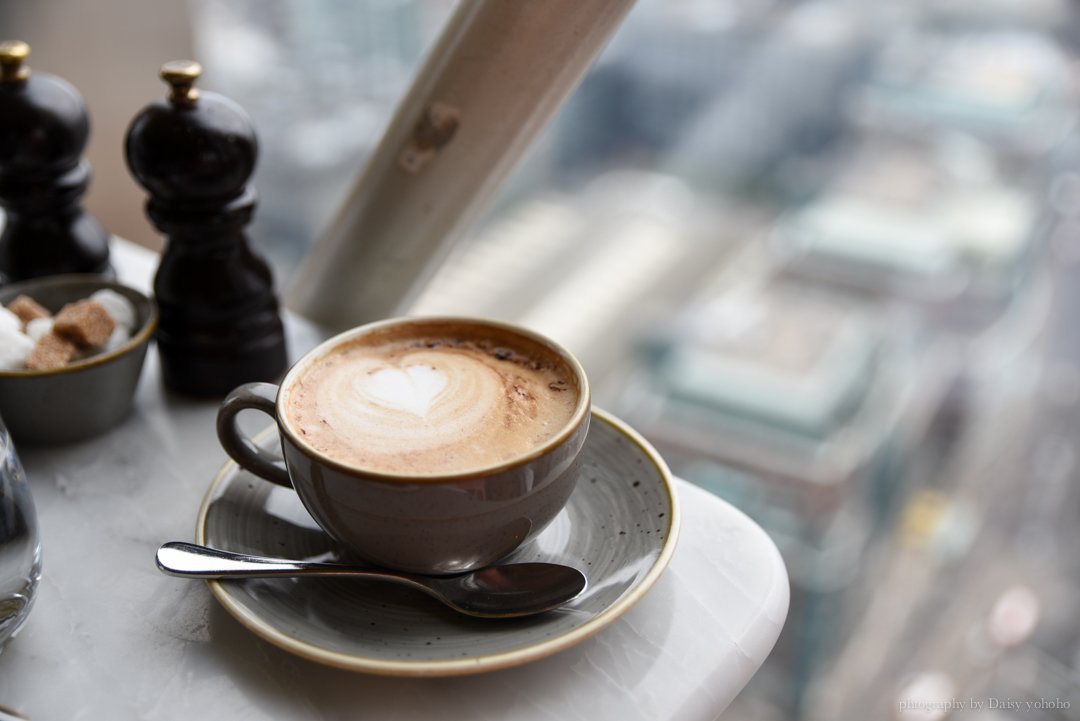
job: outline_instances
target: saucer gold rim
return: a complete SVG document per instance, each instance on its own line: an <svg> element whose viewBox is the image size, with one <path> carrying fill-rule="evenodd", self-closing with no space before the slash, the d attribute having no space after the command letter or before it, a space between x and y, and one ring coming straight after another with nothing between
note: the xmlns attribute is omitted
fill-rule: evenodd
<svg viewBox="0 0 1080 721"><path fill-rule="evenodd" d="M574 646L601 631L628 611L648 593L669 565L677 544L681 523L681 513L672 475L659 453L638 433L623 421L594 406L592 413L594 419L610 426L623 437L634 444L653 465L666 496L669 509L667 528L659 554L643 578L623 596L581 625L559 636L515 650L450 660L397 661L357 656L330 650L284 633L236 600L221 581L211 580L207 583L212 594L225 610L258 637L286 651L315 662L347 670L387 676L410 677L442 677L475 674L509 668L541 659ZM209 511L218 491L237 466L231 459L220 469L203 498L196 522L195 542L206 545L206 528ZM272 426L257 437L260 441L276 431Z"/></svg>

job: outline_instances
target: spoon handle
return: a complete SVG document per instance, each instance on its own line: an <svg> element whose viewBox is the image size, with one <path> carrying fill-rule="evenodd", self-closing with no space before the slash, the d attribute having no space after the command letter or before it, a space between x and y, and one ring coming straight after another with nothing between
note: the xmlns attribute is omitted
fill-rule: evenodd
<svg viewBox="0 0 1080 721"><path fill-rule="evenodd" d="M169 575L192 578L255 577L288 576L315 574L323 575L386 576L382 571L338 564L294 561L282 559L267 558L220 550L183 542L169 542L162 545L157 552L157 564L159 569Z"/></svg>
<svg viewBox="0 0 1080 721"><path fill-rule="evenodd" d="M466 613L470 611L447 599L437 586L438 579L422 577L393 571L340 564L297 561L262 557L220 550L183 542L167 542L160 547L156 555L158 568L166 574L179 577L209 579L242 578L292 577L304 575L329 576L345 576L386 581L414 588Z"/></svg>

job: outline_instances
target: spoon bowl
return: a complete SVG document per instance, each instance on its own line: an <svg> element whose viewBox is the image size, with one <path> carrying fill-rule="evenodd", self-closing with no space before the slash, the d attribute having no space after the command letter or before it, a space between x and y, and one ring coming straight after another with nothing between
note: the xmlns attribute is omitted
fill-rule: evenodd
<svg viewBox="0 0 1080 721"><path fill-rule="evenodd" d="M535 562L491 566L468 573L449 576L426 576L364 566L287 560L230 552L184 542L167 542L157 551L157 566L163 573L177 577L206 579L259 578L282 576L328 576L351 577L385 581L407 586L421 591L463 614L483 618L505 618L532 615L555 609L581 594L587 586L587 579L578 569L558 564Z"/></svg>

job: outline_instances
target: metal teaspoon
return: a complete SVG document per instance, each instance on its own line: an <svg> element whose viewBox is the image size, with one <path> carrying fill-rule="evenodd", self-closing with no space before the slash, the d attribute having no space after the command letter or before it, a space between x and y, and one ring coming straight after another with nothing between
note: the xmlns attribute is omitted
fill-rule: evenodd
<svg viewBox="0 0 1080 721"><path fill-rule="evenodd" d="M587 584L587 578L577 569L552 563L520 563L486 567L477 571L451 576L430 576L342 564L295 561L230 552L183 542L167 542L157 551L157 566L164 573L178 577L210 579L313 575L353 577L387 581L412 587L424 592L463 614L487 618L514 617L541 613L565 604L583 592Z"/></svg>

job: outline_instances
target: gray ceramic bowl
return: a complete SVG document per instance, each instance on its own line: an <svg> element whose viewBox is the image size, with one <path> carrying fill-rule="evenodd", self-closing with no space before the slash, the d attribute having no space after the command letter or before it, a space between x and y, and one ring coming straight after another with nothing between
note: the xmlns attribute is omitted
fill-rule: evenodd
<svg viewBox="0 0 1080 721"><path fill-rule="evenodd" d="M21 293L29 296L54 313L67 303L88 297L97 290L110 289L127 297L136 307L137 325L132 338L116 350L87 358L59 369L46 371L0 370L0 413L13 438L20 443L49 444L69 442L87 438L103 433L121 421L130 410L149 342L158 323L158 310L154 301L136 290L94 275L58 275L34 279L0 287L0 303L5 305Z"/></svg>

